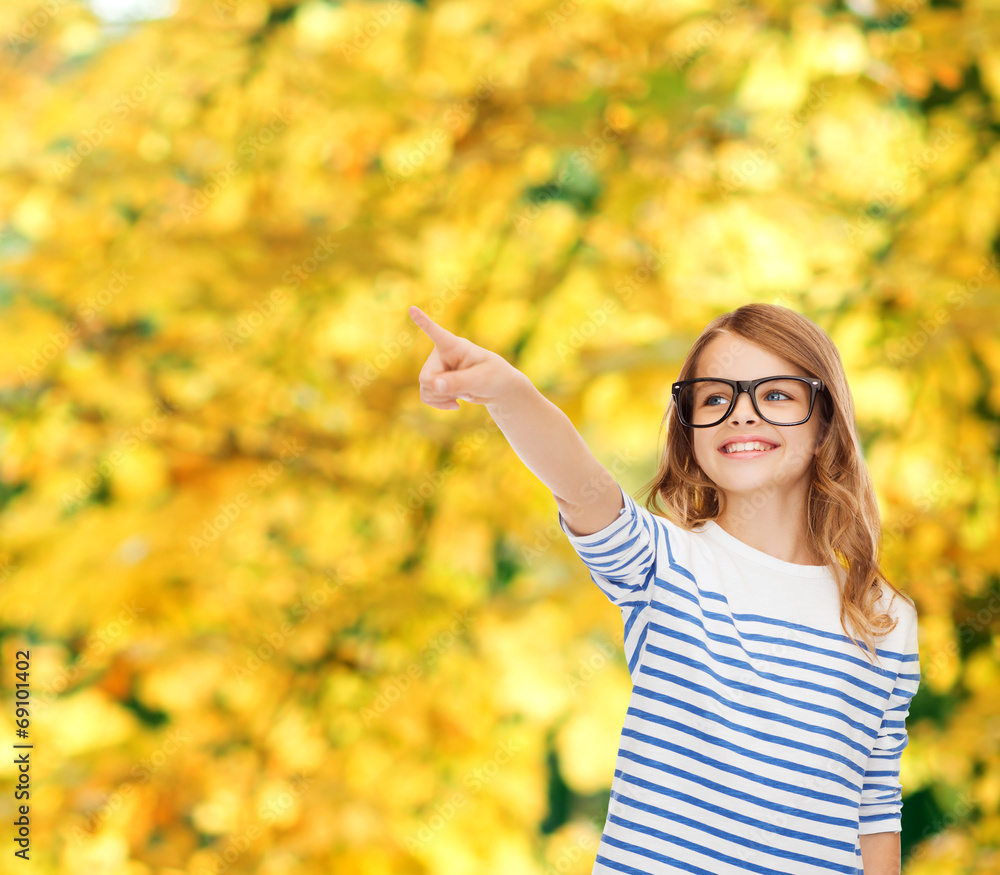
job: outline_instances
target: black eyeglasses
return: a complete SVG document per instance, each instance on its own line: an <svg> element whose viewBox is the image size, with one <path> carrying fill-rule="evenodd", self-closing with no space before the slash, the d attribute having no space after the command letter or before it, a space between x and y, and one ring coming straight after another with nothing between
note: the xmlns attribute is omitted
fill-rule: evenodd
<svg viewBox="0 0 1000 875"><path fill-rule="evenodd" d="M747 392L757 414L766 422L773 425L788 426L803 424L811 417L818 392L824 390L824 384L820 379L795 376L774 376L754 380L740 381L712 378L699 378L675 382L672 387L672 395L682 425L695 428L710 427L723 422L733 411L740 393Z"/></svg>

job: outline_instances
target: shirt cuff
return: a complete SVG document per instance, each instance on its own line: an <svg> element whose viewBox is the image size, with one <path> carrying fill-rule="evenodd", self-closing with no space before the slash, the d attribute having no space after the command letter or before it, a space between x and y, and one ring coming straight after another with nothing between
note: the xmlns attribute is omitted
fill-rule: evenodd
<svg viewBox="0 0 1000 875"><path fill-rule="evenodd" d="M859 835L868 835L886 832L893 833L897 833L901 832L901 818L899 814L887 817L868 820L862 820L859 824Z"/></svg>
<svg viewBox="0 0 1000 875"><path fill-rule="evenodd" d="M559 510L558 515L558 520L560 527L574 546L589 547L600 545L615 546L624 541L624 537L615 538L613 537L629 530L631 521L638 516L637 508L633 499L625 493L618 484L623 500L623 506L617 517L603 528L596 532L583 535L575 534L569 530L568 525Z"/></svg>

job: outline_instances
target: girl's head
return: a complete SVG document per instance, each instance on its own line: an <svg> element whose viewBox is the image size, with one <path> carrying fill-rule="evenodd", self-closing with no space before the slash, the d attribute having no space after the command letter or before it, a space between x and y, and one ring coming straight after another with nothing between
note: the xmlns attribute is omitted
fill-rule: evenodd
<svg viewBox="0 0 1000 875"><path fill-rule="evenodd" d="M797 426L774 426L760 419L746 395L740 395L730 415L716 427L694 428L681 424L675 402L668 406L666 442L656 475L646 488L648 509L666 514L689 529L726 512L727 496L742 491L741 513L750 513L777 490L801 489L805 498L806 528L814 550L843 579L841 620L849 617L859 636L874 653L873 637L892 628L891 618L876 608L883 576L879 564L881 530L875 494L857 436L852 400L840 356L829 336L809 319L784 307L754 303L720 316L707 325L684 360L678 381L712 376L742 381L781 374L817 378L823 383L809 421ZM748 466L721 458L719 447L734 435L749 433L781 444L772 464L768 452ZM781 366L776 373L763 372Z"/></svg>
<svg viewBox="0 0 1000 875"><path fill-rule="evenodd" d="M811 476L814 480L822 471L837 472L837 479L853 469L866 473L855 429L853 404L838 351L825 332L806 318L786 308L767 304L749 304L715 319L707 325L689 352L681 368L678 381L711 376L727 376L731 379L749 379L766 375L734 371L747 358L748 344L787 362L791 370L781 372L818 378L823 381L824 390L818 393L811 419L803 425L783 428L786 434L798 436L804 431L815 432L819 447ZM725 508L725 494L697 461L695 446L711 429L694 429L681 426L675 405L671 403L667 411L667 440L661 473L671 475L658 491L674 493L674 499L661 495L681 516L685 524L692 526L719 516ZM709 363L705 361L706 347L711 354Z"/></svg>

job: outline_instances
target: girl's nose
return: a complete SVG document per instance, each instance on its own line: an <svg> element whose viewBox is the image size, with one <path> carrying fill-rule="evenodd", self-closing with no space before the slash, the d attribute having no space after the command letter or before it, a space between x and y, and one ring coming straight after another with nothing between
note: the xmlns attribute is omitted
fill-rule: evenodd
<svg viewBox="0 0 1000 875"><path fill-rule="evenodd" d="M748 392L741 392L737 397L735 405L730 415L730 421L734 423L743 422L748 423L756 421L757 415L752 403L752 400Z"/></svg>

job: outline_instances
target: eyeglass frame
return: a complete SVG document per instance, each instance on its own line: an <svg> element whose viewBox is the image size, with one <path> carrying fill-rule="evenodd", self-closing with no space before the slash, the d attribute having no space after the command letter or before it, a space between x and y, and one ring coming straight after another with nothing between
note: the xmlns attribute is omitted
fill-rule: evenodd
<svg viewBox="0 0 1000 875"><path fill-rule="evenodd" d="M722 423L734 410L740 394L745 392L749 395L753 408L763 421L771 425L792 427L806 423L812 417L816 398L819 392L826 390L823 381L816 378L793 375L778 375L749 380L734 380L707 377L678 381L672 384L671 396L677 410L678 420L682 426L693 428L704 428L716 426ZM770 420L760 410L755 399L755 391L758 385L769 380L791 379L804 382L810 386L811 392L808 413L802 420L792 423L780 423ZM734 391L726 412L716 421L705 424L695 424L686 422L682 414L678 396L686 386L698 382L716 382L729 385Z"/></svg>

